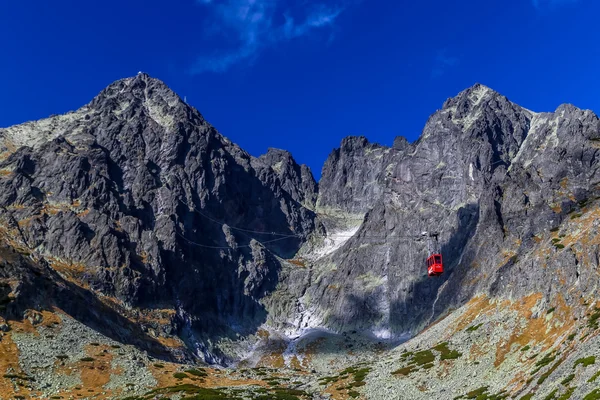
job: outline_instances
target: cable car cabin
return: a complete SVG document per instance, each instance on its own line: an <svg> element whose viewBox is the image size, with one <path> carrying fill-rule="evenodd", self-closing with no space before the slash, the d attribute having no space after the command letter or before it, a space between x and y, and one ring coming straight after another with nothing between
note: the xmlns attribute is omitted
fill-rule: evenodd
<svg viewBox="0 0 600 400"><path fill-rule="evenodd" d="M427 258L428 276L438 276L443 274L443 268L442 255L440 254L432 254Z"/></svg>

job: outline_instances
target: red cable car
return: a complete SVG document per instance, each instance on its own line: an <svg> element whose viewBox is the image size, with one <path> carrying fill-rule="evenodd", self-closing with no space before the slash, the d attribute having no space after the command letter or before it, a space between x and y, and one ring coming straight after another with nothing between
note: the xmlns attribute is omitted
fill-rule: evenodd
<svg viewBox="0 0 600 400"><path fill-rule="evenodd" d="M444 271L443 267L442 256L441 254L432 254L427 258L428 276L437 276L442 275Z"/></svg>
<svg viewBox="0 0 600 400"><path fill-rule="evenodd" d="M426 263L427 264L428 274L429 277L442 275L444 271L441 251L439 250L438 239L438 233L430 233L424 232L423 235L427 235L428 255Z"/></svg>

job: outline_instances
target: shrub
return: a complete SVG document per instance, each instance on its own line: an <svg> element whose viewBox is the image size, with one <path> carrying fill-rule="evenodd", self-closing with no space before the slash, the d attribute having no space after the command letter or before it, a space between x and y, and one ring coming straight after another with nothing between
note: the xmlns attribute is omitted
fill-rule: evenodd
<svg viewBox="0 0 600 400"><path fill-rule="evenodd" d="M561 384L566 386L567 385L574 379L575 375L576 374L571 374L562 381Z"/></svg>
<svg viewBox="0 0 600 400"><path fill-rule="evenodd" d="M467 399L477 399L481 396L488 392L488 387L486 386L479 388L467 393L466 395L465 395Z"/></svg>
<svg viewBox="0 0 600 400"><path fill-rule="evenodd" d="M174 378L181 380L182 379L188 378L188 375L182 372L177 372L173 374Z"/></svg>
<svg viewBox="0 0 600 400"><path fill-rule="evenodd" d="M206 370L199 368L201 369L189 369L185 371L186 373L199 377L206 377L209 375L204 371Z"/></svg>
<svg viewBox="0 0 600 400"><path fill-rule="evenodd" d="M569 388L564 394L560 396L557 400L569 400L574 392L576 388Z"/></svg>
<svg viewBox="0 0 600 400"><path fill-rule="evenodd" d="M435 360L435 357L431 351L432 350L426 350L415 353L413 357L413 361L417 364L421 366L432 362Z"/></svg>
<svg viewBox="0 0 600 400"><path fill-rule="evenodd" d="M466 329L467 332L473 332L478 330L483 324L484 323L479 323L481 324L471 326Z"/></svg>
<svg viewBox="0 0 600 400"><path fill-rule="evenodd" d="M94 358L90 357L85 357L80 360L83 362L90 362L94 361Z"/></svg>
<svg viewBox="0 0 600 400"><path fill-rule="evenodd" d="M558 391L558 389L556 389L553 391L548 395L543 399L545 400L551 400L555 399L556 394Z"/></svg>
<svg viewBox="0 0 600 400"><path fill-rule="evenodd" d="M600 375L600 371L599 371L593 375L588 381L589 383L593 383Z"/></svg>
<svg viewBox="0 0 600 400"><path fill-rule="evenodd" d="M581 358L575 361L573 368L575 368L579 365L581 364L582 365L585 367L595 364L595 356L588 356L590 357Z"/></svg>
<svg viewBox="0 0 600 400"><path fill-rule="evenodd" d="M583 400L599 400L600 398L600 389L595 389L584 397Z"/></svg>
<svg viewBox="0 0 600 400"><path fill-rule="evenodd" d="M392 375L402 375L407 376L411 373L414 372L415 368L413 365L409 365L409 366L402 368L399 369L393 372L392 371Z"/></svg>

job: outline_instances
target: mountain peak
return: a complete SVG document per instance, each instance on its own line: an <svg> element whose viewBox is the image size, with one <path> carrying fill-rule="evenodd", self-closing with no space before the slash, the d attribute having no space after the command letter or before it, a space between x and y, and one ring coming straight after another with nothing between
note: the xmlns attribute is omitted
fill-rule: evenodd
<svg viewBox="0 0 600 400"><path fill-rule="evenodd" d="M474 85L462 91L455 96L446 100L443 106L443 109L448 109L459 105L475 107L481 103L485 99L494 98L502 95L487 86L476 82Z"/></svg>
<svg viewBox="0 0 600 400"><path fill-rule="evenodd" d="M150 76L147 73L139 72L136 76L130 77L118 80L109 85L96 96L89 105L92 109L100 106L113 105L120 102L124 102L128 104L135 99L145 101L149 99L158 100L162 98L172 107L178 104L184 104L183 100L161 80Z"/></svg>

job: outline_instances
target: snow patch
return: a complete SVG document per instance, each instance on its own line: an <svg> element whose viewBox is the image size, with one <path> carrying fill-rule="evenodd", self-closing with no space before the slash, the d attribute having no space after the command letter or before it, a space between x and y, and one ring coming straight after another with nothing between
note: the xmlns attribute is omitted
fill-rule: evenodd
<svg viewBox="0 0 600 400"><path fill-rule="evenodd" d="M334 252L341 248L346 242L358 232L360 225L358 225L345 230L338 231L332 233L324 238L324 245L315 249L307 258L311 260L317 260Z"/></svg>

